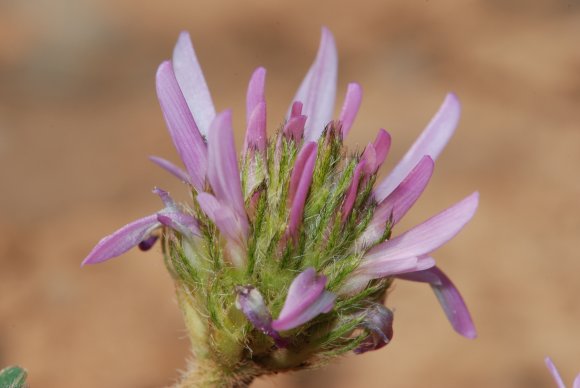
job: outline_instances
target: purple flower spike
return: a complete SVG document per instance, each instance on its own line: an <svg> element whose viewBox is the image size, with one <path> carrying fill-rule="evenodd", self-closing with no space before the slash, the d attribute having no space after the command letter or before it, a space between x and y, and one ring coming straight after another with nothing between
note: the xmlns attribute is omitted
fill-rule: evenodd
<svg viewBox="0 0 580 388"><path fill-rule="evenodd" d="M174 144L185 166L194 187L199 191L203 190L207 165L207 151L205 143L199 131L183 96L173 72L173 68L170 62L166 61L159 66L156 77L156 82L158 99L162 109L165 120Z"/></svg>
<svg viewBox="0 0 580 388"><path fill-rule="evenodd" d="M326 313L332 310L336 297L333 293L329 292L324 289L327 281L326 276L322 275L318 276L314 268L308 268L293 280L289 288L286 300L278 318L272 322L272 327L278 331L286 331L297 327L309 321L322 313Z"/></svg>
<svg viewBox="0 0 580 388"><path fill-rule="evenodd" d="M124 226L110 235L105 237L98 243L84 260L81 265L94 264L102 262L118 256L128 251L139 244L143 241L149 239L151 232L160 226L156 213L137 220Z"/></svg>
<svg viewBox="0 0 580 388"><path fill-rule="evenodd" d="M295 166L291 177L289 189L290 214L287 232L290 237L296 238L297 234L302 218L305 204L308 193L313 177L313 173L315 165L317 153L317 144L313 142L307 144L300 152L296 159Z"/></svg>
<svg viewBox="0 0 580 388"><path fill-rule="evenodd" d="M545 359L545 363L553 377L554 380L559 388L566 388L566 385L565 385L561 376L553 362L550 357L546 357ZM575 379L573 383L573 388L580 388L580 374L578 374Z"/></svg>
<svg viewBox="0 0 580 388"><path fill-rule="evenodd" d="M446 97L439 110L422 133L402 159L393 170L378 186L375 190L375 198L380 202L394 190L409 172L419 161L425 155L429 155L434 161L443 149L453 134L458 122L460 114L460 105L459 101L455 95L450 92Z"/></svg>
<svg viewBox="0 0 580 388"><path fill-rule="evenodd" d="M342 125L342 138L345 139L349 132L355 119L361 104L362 98L362 90L361 86L357 83L351 83L347 86L347 90L344 103L340 114L339 119Z"/></svg>
<svg viewBox="0 0 580 388"><path fill-rule="evenodd" d="M301 101L304 105L304 113L308 118L306 125L304 136L305 141L315 141L319 138L327 123L331 120L333 112L336 92L338 63L336 45L331 32L326 28L322 28L322 34L320 44L316 58L306 75L295 96L294 101Z"/></svg>
<svg viewBox="0 0 580 388"><path fill-rule="evenodd" d="M375 304L365 312L365 318L361 325L361 327L367 330L369 334L367 338L354 351L355 354L361 354L370 351L377 350L387 345L393 337L393 321L394 317L393 312L384 306L379 304Z"/></svg>
<svg viewBox="0 0 580 388"><path fill-rule="evenodd" d="M471 316L463 299L457 289L448 277L437 267L433 267L424 271L421 271L399 275L396 277L406 280L429 283L441 305L448 319L452 325L455 331L467 338L474 339L477 335Z"/></svg>
<svg viewBox="0 0 580 388"><path fill-rule="evenodd" d="M255 328L261 331L265 334L273 338L278 347L283 347L287 346L287 342L283 339L277 331L272 328L272 318L270 312L267 307L261 294L254 286L236 286L237 297L235 303L237 308L243 312L246 317L252 324Z"/></svg>
<svg viewBox="0 0 580 388"><path fill-rule="evenodd" d="M365 244L372 243L381 237L384 232L387 222L390 222L392 227L397 224L414 204L424 190L432 175L434 166L433 160L428 156L424 156L415 167L393 192L378 205L371 221L359 240Z"/></svg>
<svg viewBox="0 0 580 388"><path fill-rule="evenodd" d="M261 152L265 150L267 141L266 126L266 116L265 85L265 80L266 70L261 67L254 71L249 84L247 94L247 128L244 146L244 153L249 148L254 148Z"/></svg>
<svg viewBox="0 0 580 388"><path fill-rule="evenodd" d="M196 56L189 33L184 31L180 34L173 52L173 67L177 81L193 117L199 129L200 133L206 136L211 123L216 115L215 109L212 100L206 81Z"/></svg>
<svg viewBox="0 0 580 388"><path fill-rule="evenodd" d="M169 161L160 157L154 156L150 156L149 159L154 163L176 177L181 181L191 184L191 180L186 172Z"/></svg>

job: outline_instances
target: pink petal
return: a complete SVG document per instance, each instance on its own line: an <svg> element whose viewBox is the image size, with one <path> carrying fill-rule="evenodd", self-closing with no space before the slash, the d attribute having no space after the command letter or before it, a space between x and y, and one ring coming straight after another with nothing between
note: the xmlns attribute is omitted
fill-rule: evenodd
<svg viewBox="0 0 580 388"><path fill-rule="evenodd" d="M201 236L197 220L191 215L182 212L175 208L171 209L167 208L157 214L157 220L162 224L180 233L185 237L190 239L196 236Z"/></svg>
<svg viewBox="0 0 580 388"><path fill-rule="evenodd" d="M247 124L249 123L251 115L258 104L265 102L265 82L266 70L262 67L258 67L254 72L251 77L248 87L246 100L246 110Z"/></svg>
<svg viewBox="0 0 580 388"><path fill-rule="evenodd" d="M305 205L307 197L313 177L313 173L315 166L317 154L317 147L316 143L309 143L302 149L297 158L294 170L291 177L289 192L289 196L291 204L290 209L289 222L287 232L290 237L295 238L302 220Z"/></svg>
<svg viewBox="0 0 580 388"><path fill-rule="evenodd" d="M558 386L558 388L566 388L566 387L556 367L551 359L552 358L546 357L545 360L546 366L547 366L555 381Z"/></svg>
<svg viewBox="0 0 580 388"><path fill-rule="evenodd" d="M236 286L237 297L235 304L238 309L242 311L255 328L272 337L275 341L278 347L284 347L287 345L286 341L282 339L278 332L272 328L272 318L270 313L260 292L254 286Z"/></svg>
<svg viewBox="0 0 580 388"><path fill-rule="evenodd" d="M194 51L189 33L184 31L180 34L173 53L173 67L175 75L188 106L201 134L207 135L210 125L216 114L210 93L204 76Z"/></svg>
<svg viewBox="0 0 580 388"><path fill-rule="evenodd" d="M330 31L326 28L322 28L322 35L320 44L317 55L315 60L301 84L293 101L301 101L304 105L304 113L308 118L306 125L304 137L306 141L316 141L320 136L326 125L332 118L336 93L337 75L338 60L334 39Z"/></svg>
<svg viewBox="0 0 580 388"><path fill-rule="evenodd" d="M197 190L202 190L204 185L206 169L207 169L207 151L205 143L199 132L179 87L170 62L166 61L159 66L156 77L157 95L171 136L174 144L184 164L191 179L191 182Z"/></svg>
<svg viewBox="0 0 580 388"><path fill-rule="evenodd" d="M340 289L339 295L352 295L364 290L370 280L383 278L409 272L420 271L433 267L436 263L431 257L425 256L423 257L412 257L401 259L394 259L387 258L369 261L364 259L356 270L347 280Z"/></svg>
<svg viewBox="0 0 580 388"><path fill-rule="evenodd" d="M456 332L468 338L472 339L476 338L477 334L470 314L465 303L458 290L447 276L437 267L433 267L424 271L415 272L396 276L402 279L421 282L426 282L430 284L446 315Z"/></svg>
<svg viewBox="0 0 580 388"><path fill-rule="evenodd" d="M301 140L303 135L305 123L306 123L307 117L303 115L298 115L290 118L284 127L283 132L286 137L293 140L297 142Z"/></svg>
<svg viewBox="0 0 580 388"><path fill-rule="evenodd" d="M196 198L197 202L202 210L207 216L217 227L222 234L228 239L240 244L244 242L247 237L247 230L245 229L237 218L236 215L229 206L222 203L212 195L207 193L199 193Z"/></svg>
<svg viewBox="0 0 580 388"><path fill-rule="evenodd" d="M328 312L332 309L336 295L324 290L327 280L324 275L318 276L313 268L308 268L293 280L289 288L286 300L278 318L273 322L272 327L276 330L280 331L289 330L305 323L322 313Z"/></svg>
<svg viewBox="0 0 580 388"><path fill-rule="evenodd" d="M580 374L578 374L575 379L573 383L573 388L580 388Z"/></svg>
<svg viewBox="0 0 580 388"><path fill-rule="evenodd" d="M293 202L296 193L306 164L309 159L310 159L312 154L316 155L317 149L317 143L313 142L308 142L310 143L305 144L298 154L296 158L290 181L289 188L288 200L290 204Z"/></svg>
<svg viewBox="0 0 580 388"><path fill-rule="evenodd" d="M296 101L291 105L290 116L291 118L294 117L300 116L302 113L303 106L302 102L298 101Z"/></svg>
<svg viewBox="0 0 580 388"><path fill-rule="evenodd" d="M266 102L262 102L257 104L254 109L248 120L248 123L244 145L244 153L250 148L255 149L260 152L263 152L266 148L267 144L266 123Z"/></svg>
<svg viewBox="0 0 580 388"><path fill-rule="evenodd" d="M361 160L365 161L365 169L364 174L368 176L375 172L376 163L377 159L374 144L370 143L366 146L361 158Z"/></svg>
<svg viewBox="0 0 580 388"><path fill-rule="evenodd" d="M351 184L348 189L345 198L342 208L342 222L345 222L353 208L358 192L358 188L362 173L365 169L366 165L366 160L362 159L355 168L352 179Z"/></svg>
<svg viewBox="0 0 580 388"><path fill-rule="evenodd" d="M362 328L366 329L369 334L365 339L354 351L355 354L361 354L370 351L377 350L385 346L392 340L393 334L393 324L394 316L392 311L380 304L374 304L365 311L365 316L364 320L361 324Z"/></svg>
<svg viewBox="0 0 580 388"><path fill-rule="evenodd" d="M420 136L387 178L375 189L375 198L380 202L393 191L409 172L419 161L423 156L428 155L435 161L453 134L459 120L460 112L460 105L458 99L454 94L450 93L446 97L439 110Z"/></svg>
<svg viewBox="0 0 580 388"><path fill-rule="evenodd" d="M266 71L262 66L254 71L250 80L247 92L246 113L247 128L244 146L244 153L248 147L252 147L262 151L266 148L267 137L266 132L266 112L265 89L265 79Z"/></svg>
<svg viewBox="0 0 580 388"><path fill-rule="evenodd" d="M118 256L137 246L140 242L148 238L152 231L160 226L156 213L137 220L124 226L110 235L103 238L99 242L82 262L81 266L89 264L94 264L102 262Z"/></svg>
<svg viewBox="0 0 580 388"><path fill-rule="evenodd" d="M231 111L228 110L217 115L211 126L208 136L208 178L216 198L222 203L229 205L237 215L240 221L245 224L244 229L247 229L247 219L242 192L236 151L233 134Z"/></svg>
<svg viewBox="0 0 580 388"><path fill-rule="evenodd" d="M387 221L391 221L393 225L397 224L414 204L424 190L433 172L434 162L429 156L424 156L418 164L391 194L380 203L375 210L373 217L367 228L361 237L361 241L365 243L372 243L381 237L385 230Z"/></svg>
<svg viewBox="0 0 580 388"><path fill-rule="evenodd" d="M364 258L356 272L369 275L371 279L378 279L395 275L420 271L433 267L435 264L435 260L428 256L422 256L417 258L415 257L399 259L391 259L387 257L373 260L365 260Z"/></svg>
<svg viewBox="0 0 580 388"><path fill-rule="evenodd" d="M155 156L150 156L149 159L154 163L179 179L180 181L191 184L190 179L186 172L169 161L163 158Z"/></svg>
<svg viewBox="0 0 580 388"><path fill-rule="evenodd" d="M389 260L400 259L411 257L418 257L430 253L441 246L452 238L464 227L474 214L477 208L479 194L476 192L454 205L426 221L403 234L380 244L371 249L365 256L366 260L384 259L388 258Z"/></svg>
<svg viewBox="0 0 580 388"><path fill-rule="evenodd" d="M391 136L384 129L380 129L375 140L373 144L375 149L376 157L375 168L375 172L381 167L385 160L387 156L390 149L391 143Z"/></svg>
<svg viewBox="0 0 580 388"><path fill-rule="evenodd" d="M342 125L342 138L345 139L349 132L355 119L361 104L362 98L362 90L361 86L357 83L351 83L347 85L347 90L344 103L340 114L339 119Z"/></svg>

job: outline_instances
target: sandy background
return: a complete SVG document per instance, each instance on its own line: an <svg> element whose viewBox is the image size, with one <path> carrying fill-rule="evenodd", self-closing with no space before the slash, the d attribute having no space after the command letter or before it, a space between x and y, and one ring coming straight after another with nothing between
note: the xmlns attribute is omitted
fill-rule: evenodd
<svg viewBox="0 0 580 388"><path fill-rule="evenodd" d="M252 70L260 64L268 68L267 91L270 129L278 125L295 90L313 58L318 42L320 25L325 24L335 33L340 55L339 104L347 82L360 81L366 96L348 144L366 144L381 126L392 132L394 143L385 171L394 164L432 116L447 91L456 91L464 106L460 128L439 161L431 185L399 231L479 189L482 206L467 230L436 254L441 266L452 276L469 304L480 334L476 341L465 340L452 331L428 287L399 282L388 306L396 308L395 339L387 348L369 355L345 357L339 364L321 371L262 379L255 387L553 387L542 358L551 354L568 382L580 369L580 250L580 2L575 0L399 1L266 2L254 1L0 0L0 366L17 363L29 368L32 387L161 387L175 380L189 350L169 277L164 269L158 249L148 253L132 252L120 259L81 270L78 265L96 241L125 223L159 208L159 202L149 191L156 184L175 193L183 192L180 184L145 160L150 153L176 159L154 92L155 67L169 56L179 30L190 30L218 110L233 107L239 145L242 137L245 87Z"/></svg>

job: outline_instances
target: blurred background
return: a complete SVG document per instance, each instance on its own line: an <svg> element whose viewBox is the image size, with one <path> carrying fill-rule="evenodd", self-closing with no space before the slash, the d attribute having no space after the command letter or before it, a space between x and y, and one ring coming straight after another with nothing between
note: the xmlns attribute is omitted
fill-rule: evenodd
<svg viewBox="0 0 580 388"><path fill-rule="evenodd" d="M19 363L29 369L32 387L161 387L175 382L188 354L188 344L169 275L165 272L158 247L147 253L135 251L101 265L79 269L80 261L103 235L161 206L151 190L156 184L178 195L186 192L177 180L152 165L146 157L154 153L177 161L155 97L154 78L157 65L170 55L179 30L190 31L218 110L233 107L239 145L244 127L245 88L252 70L261 64L268 69L267 90L270 131L280 124L294 92L314 57L322 24L334 31L340 54L338 107L348 81L360 81L365 91L362 108L347 143L352 147L364 146L382 126L393 134L393 146L385 171L395 164L435 112L448 90L456 91L464 106L459 129L439 160L430 186L398 231L402 231L478 189L482 203L475 218L458 237L434 255L443 269L452 277L468 302L479 332L478 340L469 341L454 333L427 285L398 282L387 304L396 310L394 342L371 355L349 356L321 371L263 378L254 387L554 387L542 359L550 354L568 383L580 369L580 203L580 4L579 0L379 1L269 1L0 0L0 366Z"/></svg>

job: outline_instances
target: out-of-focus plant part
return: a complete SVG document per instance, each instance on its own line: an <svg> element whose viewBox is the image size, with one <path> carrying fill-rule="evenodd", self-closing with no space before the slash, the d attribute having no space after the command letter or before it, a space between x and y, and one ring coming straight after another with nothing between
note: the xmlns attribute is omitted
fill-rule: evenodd
<svg viewBox="0 0 580 388"><path fill-rule="evenodd" d="M26 382L27 374L26 370L18 366L10 366L0 370L0 387L5 388L25 388L29 386Z"/></svg>
<svg viewBox="0 0 580 388"><path fill-rule="evenodd" d="M559 372L550 357L546 357L545 360L546 365L548 368L558 388L566 388L566 386ZM580 374L578 374L574 380L572 388L580 388Z"/></svg>

